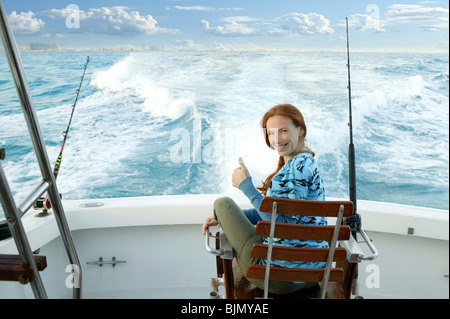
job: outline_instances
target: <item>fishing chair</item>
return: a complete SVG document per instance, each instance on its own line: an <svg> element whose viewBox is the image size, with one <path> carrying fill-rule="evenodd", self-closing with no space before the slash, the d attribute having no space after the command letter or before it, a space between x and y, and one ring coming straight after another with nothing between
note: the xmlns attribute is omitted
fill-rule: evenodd
<svg viewBox="0 0 450 319"><path fill-rule="evenodd" d="M207 251L217 255L217 275L221 280L215 279L216 284L211 285L217 289L217 282L222 281L225 287L225 298L229 299L278 298L294 298L299 299L312 298L348 299L350 298L358 260L358 256L351 252L349 247L355 244L348 225L342 225L343 217L350 217L353 213L353 204L349 201L318 201L298 200L270 197L264 197L260 207L261 212L273 213L271 221L259 221L256 227L255 235L269 237L269 244L254 244L250 254L251 258L267 259L267 265L250 265L244 278L233 256L232 250L223 232L216 233L216 250L208 248L209 239L207 237ZM276 214L335 217L336 225L325 226L279 223L275 222ZM277 295L267 292L271 281L316 282L316 285L308 289L303 289L289 295ZM273 237L277 238L307 240L325 240L329 242L329 248L314 248L288 247L273 245ZM326 269L286 268L271 266L271 260L326 262ZM249 282L247 278L263 279L265 283L264 290L258 288ZM346 248L337 245L339 240ZM209 237L209 229L207 233ZM211 294L215 294L214 290Z"/></svg>

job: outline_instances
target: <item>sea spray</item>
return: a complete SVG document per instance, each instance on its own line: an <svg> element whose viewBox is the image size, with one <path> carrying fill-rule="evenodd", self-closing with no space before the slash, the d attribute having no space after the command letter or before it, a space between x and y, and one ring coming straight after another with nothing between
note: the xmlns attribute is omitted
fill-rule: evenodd
<svg viewBox="0 0 450 319"><path fill-rule="evenodd" d="M303 112L308 130L307 143L315 152L328 197L348 197L347 174L348 121L345 53L258 52L88 52L91 60L77 109L65 150L65 162L58 176L58 187L65 199L237 192L231 185L230 177L239 156L243 157L257 185L276 168L276 155L265 144L258 124L265 111L276 104L291 103ZM449 151L448 116L449 91L448 56L436 54L389 54L353 53L352 58L352 86L358 198L448 209L448 155ZM82 52L24 52L22 57L50 159L56 158L76 87L73 78L88 53ZM12 81L4 57L0 57L0 143L8 154L2 163L17 202L39 181L38 170ZM182 134L189 137L188 160L172 161L171 156L177 148L180 153Z"/></svg>

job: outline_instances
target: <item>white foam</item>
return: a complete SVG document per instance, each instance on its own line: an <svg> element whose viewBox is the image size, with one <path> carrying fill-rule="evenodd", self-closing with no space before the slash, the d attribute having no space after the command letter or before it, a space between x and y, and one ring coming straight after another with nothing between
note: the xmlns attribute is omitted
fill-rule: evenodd
<svg viewBox="0 0 450 319"><path fill-rule="evenodd" d="M193 109L195 105L195 94L191 91L167 87L163 81L156 81L152 68L156 66L141 62L145 61L145 57L138 55L129 55L123 59L107 69L95 72L91 84L95 86L106 93L113 94L122 93L127 97L135 95L143 102L139 104L143 111L151 113L154 117L165 117L174 120L185 114L189 109Z"/></svg>
<svg viewBox="0 0 450 319"><path fill-rule="evenodd" d="M258 125L262 116L271 106L282 103L293 103L302 111L308 128L307 143L315 152L328 197L344 197L347 191L348 108L345 57L338 54L251 53L221 52L147 52L129 54L115 62L116 52L94 56L92 65L75 112L58 179L58 186L65 199L129 196L134 192L140 195L170 194L184 192L238 192L231 184L231 172L238 166L237 157L242 156L257 185L275 169L279 157L266 146ZM357 177L374 183L381 181L395 188L395 184L435 186L445 190L448 180L448 89L448 71L427 74L408 71L387 73L375 67L395 62L401 66L409 62L414 70L414 61L392 59L388 56L375 59L365 55L353 62L353 124L357 161ZM46 97L42 96L38 113L49 153L50 162L54 163L59 151L71 108L70 102L45 104ZM21 197L39 182L37 164L32 155L24 155L22 149L2 163L13 190ZM31 143L21 142L29 139L20 111L0 117L0 144L13 145L18 148L31 148ZM174 163L170 161L170 151L177 141L171 140L171 132L177 129L187 133L190 140L189 163ZM103 57L113 59L113 64L104 68ZM202 145L192 143L201 130ZM192 155L201 152L201 162ZM215 146L219 154L210 154ZM50 94L48 100L57 99Z"/></svg>
<svg viewBox="0 0 450 319"><path fill-rule="evenodd" d="M381 178L385 176L392 176L404 182L415 182L420 185L425 178L428 185L441 186L448 182L448 175L436 175L435 168L448 166L448 96L436 94L436 91L429 88L429 83L420 75L407 76L380 85L378 89L369 92L355 101L355 112L357 139L361 143L369 145L374 155L362 159L364 170L376 174ZM378 174L382 171L383 175Z"/></svg>

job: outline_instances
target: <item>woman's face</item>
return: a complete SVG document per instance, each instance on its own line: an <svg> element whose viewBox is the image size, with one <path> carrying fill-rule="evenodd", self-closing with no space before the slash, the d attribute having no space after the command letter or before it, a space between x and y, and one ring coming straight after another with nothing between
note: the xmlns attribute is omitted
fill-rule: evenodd
<svg viewBox="0 0 450 319"><path fill-rule="evenodd" d="M280 115L274 115L267 120L266 126L270 144L272 148L276 150L280 156L283 156L286 162L293 158L297 154L303 149L304 145L303 141L300 137L302 134L302 127L296 127L290 118Z"/></svg>

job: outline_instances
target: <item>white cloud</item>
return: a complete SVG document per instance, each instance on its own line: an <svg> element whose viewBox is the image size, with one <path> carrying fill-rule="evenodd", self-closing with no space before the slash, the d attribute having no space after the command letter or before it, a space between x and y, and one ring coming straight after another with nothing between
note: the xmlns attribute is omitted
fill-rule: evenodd
<svg viewBox="0 0 450 319"><path fill-rule="evenodd" d="M38 32L45 26L45 22L40 19L35 18L35 14L31 11L27 12L22 12L18 14L14 10L9 16L9 20L11 27L15 34L20 35L28 35L33 34Z"/></svg>
<svg viewBox="0 0 450 319"><path fill-rule="evenodd" d="M399 4L390 6L388 11L386 15L389 22L405 23L410 22L419 21L417 22L436 21L443 21L448 23L449 19L449 10L444 8L438 7L424 7L420 5L400 5Z"/></svg>
<svg viewBox="0 0 450 319"><path fill-rule="evenodd" d="M213 11L216 9L212 7L200 6L174 6L173 8L178 10L195 11Z"/></svg>
<svg viewBox="0 0 450 319"><path fill-rule="evenodd" d="M386 16L386 22L389 24L416 23L420 23L423 30L430 32L436 32L442 29L449 29L449 10L441 7L424 7L420 5L402 5L398 4L390 6ZM432 3L430 2L422 2L425 3Z"/></svg>
<svg viewBox="0 0 450 319"><path fill-rule="evenodd" d="M128 35L133 34L144 34L148 35L160 33L168 33L175 34L180 32L175 29L164 28L157 26L157 21L150 15L142 15L137 11L128 12L126 7L117 6L115 7L110 7L92 8L87 11L79 10L75 12L65 9L50 9L39 13L50 18L62 18L66 19L69 15L78 14L80 21L80 25L79 32L89 32L99 34L124 34Z"/></svg>
<svg viewBox="0 0 450 319"><path fill-rule="evenodd" d="M231 16L233 17L229 17L223 18L223 21L228 22L252 22L261 20L256 18L245 16Z"/></svg>
<svg viewBox="0 0 450 319"><path fill-rule="evenodd" d="M230 8L219 8L203 6L173 6L172 8L178 10L195 11L222 11L226 10L229 11L244 10L241 8L234 7ZM169 7L165 8L168 10L172 9Z"/></svg>
<svg viewBox="0 0 450 319"><path fill-rule="evenodd" d="M234 37L249 36L253 36L261 34L257 29L251 28L243 24L240 24L235 21L231 21L231 22L221 26L211 27L208 21L202 20L201 23L202 27L205 32L219 36Z"/></svg>
<svg viewBox="0 0 450 319"><path fill-rule="evenodd" d="M386 22L382 20L378 17L375 17L371 15L363 14L354 14L356 15L351 15L348 20L349 22L349 27L355 27L361 30L362 31L366 31L371 30L377 32L387 32L384 28Z"/></svg>
<svg viewBox="0 0 450 319"><path fill-rule="evenodd" d="M425 7L421 5L396 4L389 7L389 9L384 16L385 19L381 19L379 12L374 11L374 14L357 14L349 16L349 27L354 27L364 31L372 30L378 32L386 32L385 27L406 23L420 23L423 30L432 32L449 27L449 11L450 10L438 7ZM345 24L336 24L339 26L345 26ZM429 2L421 2L424 3L432 3L431 1Z"/></svg>
<svg viewBox="0 0 450 319"><path fill-rule="evenodd" d="M276 27L268 33L274 35L279 35L286 36L308 34L306 35L325 34L330 34L334 33L334 29L331 28L330 24L330 20L327 19L322 15L314 13L305 14L301 13L292 13L281 16L275 20L280 22L281 29Z"/></svg>

